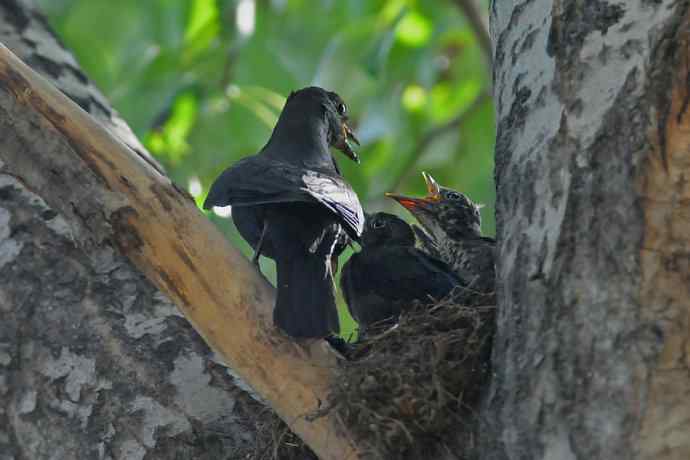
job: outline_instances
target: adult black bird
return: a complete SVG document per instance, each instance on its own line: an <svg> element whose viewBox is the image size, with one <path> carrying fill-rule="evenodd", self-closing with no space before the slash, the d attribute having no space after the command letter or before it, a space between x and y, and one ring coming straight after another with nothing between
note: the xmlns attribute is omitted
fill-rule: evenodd
<svg viewBox="0 0 690 460"><path fill-rule="evenodd" d="M367 215L365 228L360 241L362 248L360 252L353 254L343 267L341 278L341 288L351 314L360 326L360 330L364 332L374 324L386 325L394 322L405 308L410 307L415 300L426 301L446 297L460 282L446 264L415 247L415 235L410 225L395 215L380 212L372 215Z"/></svg>
<svg viewBox="0 0 690 460"><path fill-rule="evenodd" d="M289 96L268 142L258 154L240 160L221 174L213 184L204 205L205 210L215 206L232 206L232 218L239 232L255 250L254 263L262 255L275 259L277 268L277 296L274 312L274 323L291 336L305 338L324 337L339 330L331 264L350 238L357 239L363 230L364 216L357 195L341 176L328 147L336 147L353 160L359 161L349 144L349 140L358 143L347 123L347 107L337 94L317 87L308 87L293 93Z"/></svg>
<svg viewBox="0 0 690 460"><path fill-rule="evenodd" d="M449 265L467 289L480 294L492 294L495 290L495 239L481 236L481 222L480 207L463 193L441 186L428 173L422 173L426 183L428 192L427 196L419 198L389 193L385 194L394 199L411 212L419 222L431 235L436 242L441 259ZM486 302L491 299L483 298Z"/></svg>

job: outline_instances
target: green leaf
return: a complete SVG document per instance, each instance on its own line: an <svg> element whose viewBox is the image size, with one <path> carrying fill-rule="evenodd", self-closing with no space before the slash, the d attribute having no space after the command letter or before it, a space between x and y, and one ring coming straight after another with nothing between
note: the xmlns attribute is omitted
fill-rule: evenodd
<svg viewBox="0 0 690 460"><path fill-rule="evenodd" d="M429 19L418 12L414 11L409 11L402 19L397 27L396 36L400 42L408 46L417 47L423 46L430 39L433 27Z"/></svg>
<svg viewBox="0 0 690 460"><path fill-rule="evenodd" d="M192 0L189 12L188 20L184 35L185 49L185 59L190 59L198 53L208 47L211 43L218 36L220 29L220 16L216 0Z"/></svg>
<svg viewBox="0 0 690 460"><path fill-rule="evenodd" d="M146 145L155 155L173 164L177 163L189 152L190 148L187 138L197 118L198 106L197 98L193 92L189 91L181 94L177 97L174 103L169 117L162 127L158 130L151 132L148 137Z"/></svg>

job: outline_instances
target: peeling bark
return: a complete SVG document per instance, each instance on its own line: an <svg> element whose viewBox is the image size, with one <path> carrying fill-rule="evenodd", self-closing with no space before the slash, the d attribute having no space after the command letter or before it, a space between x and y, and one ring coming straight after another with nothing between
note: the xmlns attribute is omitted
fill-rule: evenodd
<svg viewBox="0 0 690 460"><path fill-rule="evenodd" d="M481 458L539 459L690 458L690 386L687 355L688 340L690 220L687 179L690 170L687 108L689 72L688 57L689 2L639 0L626 2L559 0L526 0L518 2L493 1L491 18L495 55L495 101L498 125L496 155L499 305L498 329L494 346L494 379L484 413L487 427Z"/></svg>

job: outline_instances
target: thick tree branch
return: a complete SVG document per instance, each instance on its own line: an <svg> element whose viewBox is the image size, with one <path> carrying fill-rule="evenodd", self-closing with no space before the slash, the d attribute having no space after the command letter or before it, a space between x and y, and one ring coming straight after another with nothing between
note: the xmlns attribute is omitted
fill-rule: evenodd
<svg viewBox="0 0 690 460"><path fill-rule="evenodd" d="M317 343L298 345L271 327L271 312L274 299L273 289L196 208L193 201L180 192L170 181L40 76L24 64L5 47L0 45L0 109L6 113L31 112L54 146L43 148L49 155L17 154L18 149L3 149L0 153L2 171L16 177L30 189L47 198L50 205L65 215L73 226L74 241L85 250L96 241L111 240L152 281L171 298L211 346L222 355L225 361L263 396L289 425L323 459L357 459L358 455L344 428L330 414L309 422L307 416L317 410L328 394L331 378L332 356ZM20 136L29 129L17 122L16 129ZM80 187L59 187L67 181ZM38 142L26 136L25 143Z"/></svg>

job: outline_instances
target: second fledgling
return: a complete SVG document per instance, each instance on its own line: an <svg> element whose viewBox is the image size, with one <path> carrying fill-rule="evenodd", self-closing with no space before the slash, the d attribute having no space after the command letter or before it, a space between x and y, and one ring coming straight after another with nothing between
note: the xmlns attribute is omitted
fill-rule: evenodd
<svg viewBox="0 0 690 460"><path fill-rule="evenodd" d="M394 323L403 309L412 306L414 301L429 301L447 296L460 282L446 264L415 248L415 236L410 225L395 215L380 212L366 216L365 227L361 240L362 250L351 257L343 267L341 282L341 288L351 314L360 326L360 331L364 332L373 325L385 325Z"/></svg>
<svg viewBox="0 0 690 460"><path fill-rule="evenodd" d="M394 199L414 215L419 222L431 235L436 242L441 259L451 267L468 291L491 296L495 290L495 239L481 235L481 223L480 206L476 204L466 195L455 190L440 186L428 173L423 173L428 192L426 197L413 197L389 193L385 194Z"/></svg>

